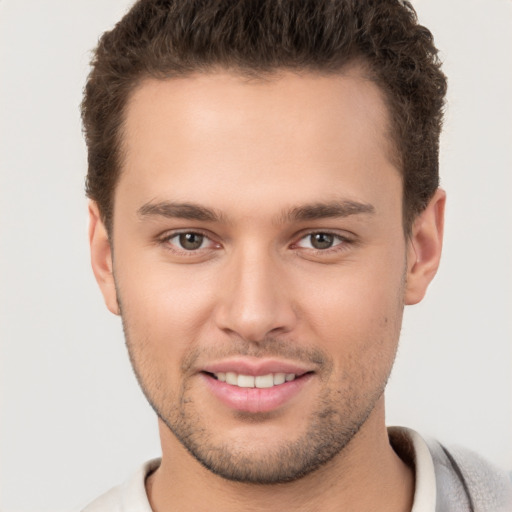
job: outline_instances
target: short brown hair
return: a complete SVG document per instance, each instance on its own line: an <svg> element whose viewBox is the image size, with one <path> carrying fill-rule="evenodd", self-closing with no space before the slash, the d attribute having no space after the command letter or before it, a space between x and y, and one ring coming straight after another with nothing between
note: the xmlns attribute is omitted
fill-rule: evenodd
<svg viewBox="0 0 512 512"><path fill-rule="evenodd" d="M97 202L107 230L112 228L113 199L122 161L122 130L125 108L131 93L144 78L153 77L163 79L211 70L220 66L243 73L266 74L285 69L332 73L355 61L362 63L372 79L383 91L390 113L390 132L396 158L403 180L403 201L404 229L408 232L414 219L426 206L439 185L438 153L446 84L431 33L417 22L416 14L410 3L402 0L139 0L113 29L103 34L94 53L81 107L88 152L87 196Z"/></svg>

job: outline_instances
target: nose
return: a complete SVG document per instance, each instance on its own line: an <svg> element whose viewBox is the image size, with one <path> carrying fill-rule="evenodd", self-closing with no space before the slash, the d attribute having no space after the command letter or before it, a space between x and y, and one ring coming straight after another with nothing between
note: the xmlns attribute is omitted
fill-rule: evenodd
<svg viewBox="0 0 512 512"><path fill-rule="evenodd" d="M286 284L285 262L279 261L277 257L262 251L249 250L242 254L234 255L224 269L215 316L217 327L226 332L235 333L246 341L255 342L263 341L267 336L290 332L294 327L297 321L297 316L292 302L290 289Z"/></svg>

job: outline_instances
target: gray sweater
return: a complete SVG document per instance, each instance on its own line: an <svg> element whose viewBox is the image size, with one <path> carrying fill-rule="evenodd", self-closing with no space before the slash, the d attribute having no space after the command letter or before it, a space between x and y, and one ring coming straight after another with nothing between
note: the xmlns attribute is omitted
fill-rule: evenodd
<svg viewBox="0 0 512 512"><path fill-rule="evenodd" d="M463 448L453 448L447 449L437 441L426 441L433 459L436 479L437 495L436 512L512 512L512 474L508 474L496 468L475 453Z"/></svg>

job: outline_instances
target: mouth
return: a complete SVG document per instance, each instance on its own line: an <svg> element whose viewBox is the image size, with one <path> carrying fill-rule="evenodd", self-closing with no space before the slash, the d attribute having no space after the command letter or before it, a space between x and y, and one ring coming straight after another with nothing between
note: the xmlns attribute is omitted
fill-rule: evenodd
<svg viewBox="0 0 512 512"><path fill-rule="evenodd" d="M289 402L295 397L301 394L304 388L313 376L314 372L310 371L297 373L271 372L258 375L253 375L231 371L221 372L202 371L206 384L214 396L231 409L254 413L269 412L277 409Z"/></svg>
<svg viewBox="0 0 512 512"><path fill-rule="evenodd" d="M230 385L242 388L257 388L261 389L270 388L284 384L286 382L290 382L301 376L293 373L269 373L265 375L260 375L256 376L233 372L219 372L215 373L209 373L209 375L221 382L224 382Z"/></svg>

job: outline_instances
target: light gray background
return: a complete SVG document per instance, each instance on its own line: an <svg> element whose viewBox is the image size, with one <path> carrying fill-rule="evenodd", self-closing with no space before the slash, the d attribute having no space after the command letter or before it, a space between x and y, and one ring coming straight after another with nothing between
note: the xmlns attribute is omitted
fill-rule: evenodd
<svg viewBox="0 0 512 512"><path fill-rule="evenodd" d="M81 135L78 107L91 49L100 34L121 17L129 3L125 0L0 0L0 259L1 409L0 434L0 506L5 511L59 512L81 506L107 488L125 479L141 462L160 453L155 419L133 378L125 352L119 319L107 312L90 270L86 237L86 203L82 189L87 157ZM473 448L501 466L512 468L512 321L512 148L512 3L508 0L416 0L420 20L434 32L450 80L449 105L442 145L442 182L449 195L444 261L424 303L407 309L399 358L388 389L388 423L408 425L449 444L456 443Z"/></svg>

